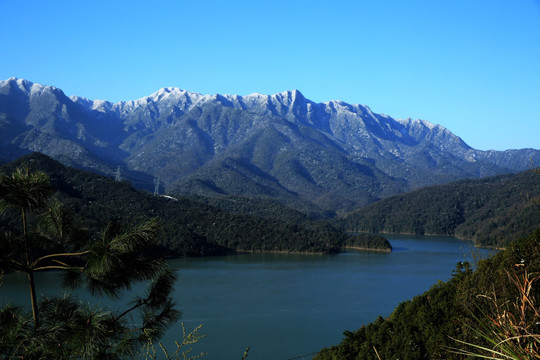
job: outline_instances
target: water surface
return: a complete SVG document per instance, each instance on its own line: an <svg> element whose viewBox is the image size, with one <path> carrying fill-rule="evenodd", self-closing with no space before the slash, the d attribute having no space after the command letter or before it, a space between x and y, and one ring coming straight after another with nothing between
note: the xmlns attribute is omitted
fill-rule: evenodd
<svg viewBox="0 0 540 360"><path fill-rule="evenodd" d="M178 305L183 313L182 320L189 330L201 324L207 336L194 350L208 352L208 360L240 359L246 347L250 347L249 360L311 359L310 355L325 347L340 343L344 330L354 330L374 320L379 316L388 316L399 303L426 291L439 280L448 280L458 261L471 260L472 243L448 237L387 236L395 250L391 253L352 251L330 256L316 255L250 254L220 257L174 260L169 263L179 273L175 293ZM9 274L0 290L0 301L28 303L27 287L21 274ZM56 274L48 273L40 275L38 293L50 295L61 291ZM179 325L169 331L163 342L169 344L182 337ZM79 291L81 297L87 296Z"/></svg>

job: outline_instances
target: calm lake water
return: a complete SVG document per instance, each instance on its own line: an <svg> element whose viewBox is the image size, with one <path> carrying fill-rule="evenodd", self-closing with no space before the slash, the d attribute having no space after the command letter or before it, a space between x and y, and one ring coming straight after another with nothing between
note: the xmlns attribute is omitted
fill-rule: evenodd
<svg viewBox="0 0 540 360"><path fill-rule="evenodd" d="M395 250L391 253L349 252L331 256L313 255L251 254L197 259L180 259L169 262L179 272L175 295L179 307L183 312L182 321L189 330L203 323L202 331L208 335L194 347L194 352L208 352L207 360L240 360L246 347L250 347L248 360L263 360L309 359L321 348L340 343L344 330L354 330L374 320L379 316L387 317L399 303L426 291L439 280L448 280L458 261L472 260L472 243L448 237L387 236ZM22 274L9 274L0 288L0 302L8 301L25 305L29 302L27 286ZM40 275L38 292L45 296L61 292L58 277L54 272ZM167 345L182 337L181 326L169 330L163 342ZM108 304L102 298L102 305ZM481 250L484 255L489 251ZM85 294L79 293L83 299Z"/></svg>

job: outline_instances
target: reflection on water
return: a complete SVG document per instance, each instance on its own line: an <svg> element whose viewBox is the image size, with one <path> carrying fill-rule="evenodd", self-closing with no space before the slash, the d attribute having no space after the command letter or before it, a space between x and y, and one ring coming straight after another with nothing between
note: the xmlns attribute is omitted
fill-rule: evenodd
<svg viewBox="0 0 540 360"><path fill-rule="evenodd" d="M337 255L246 254L222 257L172 260L169 264L178 271L178 280L175 291L178 306L183 312L182 320L190 330L201 324L208 337L199 343L195 350L208 352L210 360L240 359L246 347L251 346L248 359L265 360L288 359L316 352L321 348L340 342L343 330L354 330L380 316L388 316L398 303L426 291L439 280L447 280L458 261L465 261L472 248L472 243L447 237L387 236L395 250L391 253L351 251ZM0 288L0 300L26 305L29 301L24 274L9 274ZM38 292L46 296L61 293L60 280L55 273L40 274ZM163 342L172 345L174 340L181 338L181 326L170 330ZM79 290L76 294L84 300L89 295ZM123 304L127 304L131 298L127 295L122 297ZM142 285L133 291L144 291ZM102 304L108 304L107 299L100 299Z"/></svg>

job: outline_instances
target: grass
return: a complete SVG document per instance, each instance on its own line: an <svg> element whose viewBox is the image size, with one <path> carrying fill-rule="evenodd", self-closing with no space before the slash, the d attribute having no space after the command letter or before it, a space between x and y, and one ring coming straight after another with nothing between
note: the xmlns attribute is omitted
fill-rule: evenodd
<svg viewBox="0 0 540 360"><path fill-rule="evenodd" d="M454 353L470 357L488 359L514 359L519 360L540 359L540 314L533 291L536 282L540 279L538 275L532 276L526 271L508 273L509 280L516 290L518 294L514 302L509 301L505 302L499 301L495 293L490 296L481 295L489 300L490 308L481 318L475 317L478 326L471 330L482 343L470 343L457 339L453 339L461 346L450 349ZM519 269L523 265L517 264L515 268Z"/></svg>

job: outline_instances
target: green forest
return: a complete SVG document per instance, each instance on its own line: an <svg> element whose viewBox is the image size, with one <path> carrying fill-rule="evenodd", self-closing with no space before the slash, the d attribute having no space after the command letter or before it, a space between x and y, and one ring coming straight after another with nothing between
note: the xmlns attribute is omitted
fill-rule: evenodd
<svg viewBox="0 0 540 360"><path fill-rule="evenodd" d="M271 204L273 211L267 211L268 203L250 203L249 211L236 211L221 208L183 197L173 198L158 196L135 189L127 181L120 181L65 166L44 155L36 153L19 159L0 168L0 173L9 174L18 167L24 167L47 174L55 191L54 196L70 214L72 221L80 222L78 228L96 234L110 219L116 219L133 224L152 218L160 219L160 231L157 236L159 245L166 256L200 256L219 255L240 251L269 251L323 253L337 253L343 248L349 236L323 220L314 220L296 211L286 209L283 205ZM391 246L386 239L380 237L377 242L373 242L373 236L365 236L354 239L366 249L372 246L378 249L390 250ZM17 213L12 211L3 215L0 231L13 230L18 228Z"/></svg>
<svg viewBox="0 0 540 360"><path fill-rule="evenodd" d="M474 241L477 246L504 247L516 239L531 233L540 225L540 210L534 206L530 206L531 200L540 196L540 176L530 170L517 174L502 175L474 180L464 180L445 185L432 186L382 200L350 213L344 217L335 219L333 223L336 227L350 232L369 233L392 233L426 235L446 235Z"/></svg>
<svg viewBox="0 0 540 360"><path fill-rule="evenodd" d="M316 356L315 360L360 359L458 359L485 356L490 359L537 359L540 353L540 317L537 301L540 290L538 282L540 274L540 230L529 236L511 243L507 249L488 259L479 260L477 264L458 263L449 282L439 282L426 292L400 304L387 319L381 317L355 331L345 331L343 341L338 345L324 349ZM478 346L489 350L480 350Z"/></svg>

